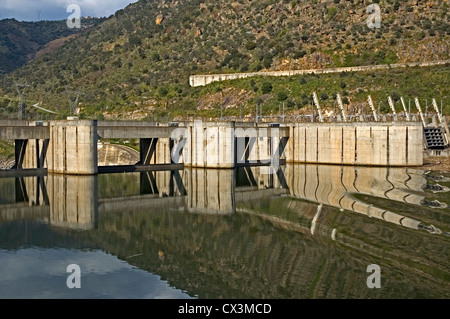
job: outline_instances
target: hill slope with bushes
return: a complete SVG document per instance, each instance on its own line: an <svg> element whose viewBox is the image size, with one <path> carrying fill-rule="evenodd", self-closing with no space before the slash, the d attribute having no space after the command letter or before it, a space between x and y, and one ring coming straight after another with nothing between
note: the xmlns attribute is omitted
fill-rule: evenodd
<svg viewBox="0 0 450 319"><path fill-rule="evenodd" d="M381 9L381 28L369 28L367 7L372 1L307 0L281 1L220 0L214 1L192 0L141 0L117 12L100 25L67 42L55 52L43 55L4 78L0 87L0 108L2 117L14 117L17 103L17 93L14 87L15 80L30 84L26 97L27 104L40 102L43 107L59 112L61 117L68 115L70 101L79 96L81 116L110 119L171 119L186 116L217 116L225 108L229 114L250 115L259 103L269 112L277 112L280 102L286 102L292 110L298 111L309 103L312 90L318 90L325 103L336 93L342 92L350 103L362 102L367 91L383 97L394 92L398 94L417 93L417 85L423 85L427 98L443 99L448 105L449 67L415 70L383 71L361 75L367 80L341 79L340 75L275 79L259 79L225 82L203 88L190 88L188 80L190 74L336 67L441 60L449 59L450 24L447 1L426 1L394 0L374 1ZM30 109L29 116L38 116L37 112Z"/></svg>

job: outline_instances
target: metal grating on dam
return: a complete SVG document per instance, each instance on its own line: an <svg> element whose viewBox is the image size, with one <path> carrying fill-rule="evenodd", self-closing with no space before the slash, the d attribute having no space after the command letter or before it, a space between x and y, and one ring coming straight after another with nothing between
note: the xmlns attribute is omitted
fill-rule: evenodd
<svg viewBox="0 0 450 319"><path fill-rule="evenodd" d="M445 137L445 130L441 127L424 127L424 132L427 149L442 149L447 148L448 144Z"/></svg>

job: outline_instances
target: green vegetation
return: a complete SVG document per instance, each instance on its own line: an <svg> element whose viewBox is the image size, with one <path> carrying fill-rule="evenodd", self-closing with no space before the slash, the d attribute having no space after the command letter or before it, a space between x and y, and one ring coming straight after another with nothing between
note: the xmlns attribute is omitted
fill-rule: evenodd
<svg viewBox="0 0 450 319"><path fill-rule="evenodd" d="M121 145L129 147L139 152L140 147L139 143L139 139L129 139L125 140L121 139L102 139L100 140L104 143L107 143Z"/></svg>
<svg viewBox="0 0 450 319"><path fill-rule="evenodd" d="M219 88L224 91L231 88L253 92L253 87L260 87L271 86L270 95L261 90L252 94L250 99L243 106L247 114L254 114L255 104L262 104L264 115L278 114L280 103L284 103L288 114L294 114L309 113L312 100L312 93L316 92L321 102L322 107L331 109L335 108L335 99L338 92L341 96L344 104L351 105L357 107L366 102L370 93L375 103L381 105L382 111L391 112L387 99L390 95L394 100L397 111L403 110L400 100L400 96L404 98L407 104L411 100L411 110L415 112L414 98L418 97L424 107L427 102L431 107L431 99L435 98L439 105L442 99L444 114L450 115L450 79L448 75L450 71L450 65L444 67L395 69L372 72L357 72L319 75L302 75L290 77L256 77L212 84L206 87L192 89L199 98L207 96ZM223 113L227 116L231 116L236 109L228 109ZM208 115L213 116L217 111L210 110Z"/></svg>
<svg viewBox="0 0 450 319"><path fill-rule="evenodd" d="M57 51L42 56L2 78L0 85L0 118L15 118L18 103L15 82L31 84L26 93L26 105L32 105L40 100L42 107L59 112L58 119L69 115L68 90L81 90L80 103L81 117L101 119L126 119L167 120L198 117L218 117L222 112L227 116L251 115L257 104L262 105L264 112L276 112L284 102L289 111L297 111L311 103L310 94L315 90L325 105L332 105L336 93L342 93L344 103L351 106L366 99L369 92L380 101L394 91L405 98L442 99L448 115L448 67L383 71L370 73L282 78L257 78L219 83L203 88L190 88L188 80L191 74L241 72L267 70L320 68L450 59L447 48L450 34L448 9L440 3L423 11L425 4L419 3L412 6L420 13L413 15L407 14L405 9L412 5L402 1L386 1L381 4L384 10L382 28L373 30L367 28L365 21L356 19L353 11L366 9L345 1L322 1L309 10L310 1L261 1L239 0L234 2L191 0L163 5L161 1L145 1L141 0L118 12L96 27L69 41ZM28 118L46 118L50 116L28 107ZM160 24L155 23L158 13L165 17Z"/></svg>
<svg viewBox="0 0 450 319"><path fill-rule="evenodd" d="M86 28L80 29L72 29L68 28L65 20L57 21L21 22L14 19L8 19L0 20L0 76L8 73L20 67L32 59L39 50L44 48L46 44L54 40L76 34L80 34L104 21L105 19L88 18L82 20L82 25Z"/></svg>
<svg viewBox="0 0 450 319"><path fill-rule="evenodd" d="M1 141L0 139L0 156L3 157L7 158L14 157L15 152L14 147L14 143L11 141Z"/></svg>

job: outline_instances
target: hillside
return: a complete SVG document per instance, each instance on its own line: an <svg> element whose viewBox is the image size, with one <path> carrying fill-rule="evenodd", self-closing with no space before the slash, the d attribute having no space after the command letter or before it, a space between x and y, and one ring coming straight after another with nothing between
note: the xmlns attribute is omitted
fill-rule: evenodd
<svg viewBox="0 0 450 319"><path fill-rule="evenodd" d="M232 2L221 0L213 1L191 0L178 1L160 0L142 0L116 13L99 26L68 42L54 52L43 55L5 78L0 87L0 117L14 117L18 97L13 84L18 79L31 85L27 92L27 104L41 102L44 107L61 112L61 117L69 113L68 90L79 91L81 115L102 118L181 118L185 116L220 116L220 105L230 109L229 114L251 114L257 104L262 104L267 112L276 112L280 102L290 102L289 106L297 110L307 105L312 90L321 90L324 102L343 89L349 103L361 102L366 98L363 93L372 92L383 98L394 91L399 94L417 93L417 86L424 86L422 98L444 99L445 111L449 111L449 67L390 72L380 71L364 75L364 87L358 75L354 80L342 81L339 75L266 80L258 79L227 82L204 88L191 88L188 83L189 74L219 73L367 65L440 60L449 59L450 31L448 1L387 0L378 2L381 8L381 28L369 28L366 22L369 15L365 10L372 1L316 1L276 1L272 0L260 1L241 0ZM263 90L263 82L271 81L271 90ZM300 83L304 89L293 89L291 82Z"/></svg>
<svg viewBox="0 0 450 319"><path fill-rule="evenodd" d="M66 21L50 21L28 22L21 22L14 19L5 19L0 21L0 76L7 74L22 66L33 59L38 51L44 48L50 42L62 38L83 33L87 28L92 27L103 21L105 19L86 19L83 21L86 27L82 29L71 29L67 28Z"/></svg>

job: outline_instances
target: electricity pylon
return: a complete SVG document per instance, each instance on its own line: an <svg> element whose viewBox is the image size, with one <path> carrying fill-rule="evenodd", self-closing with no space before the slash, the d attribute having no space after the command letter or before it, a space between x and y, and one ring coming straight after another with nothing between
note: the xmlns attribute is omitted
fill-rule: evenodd
<svg viewBox="0 0 450 319"><path fill-rule="evenodd" d="M65 92L69 103L70 113L71 115L75 115L77 107L78 107L79 99L80 95L83 94L79 89L75 91L73 90L69 90L66 85L66 90Z"/></svg>
<svg viewBox="0 0 450 319"><path fill-rule="evenodd" d="M18 109L18 119L21 120L25 119L25 105L24 100L26 88L30 86L26 83L24 84L20 84L16 83L15 85L18 93L19 98Z"/></svg>

